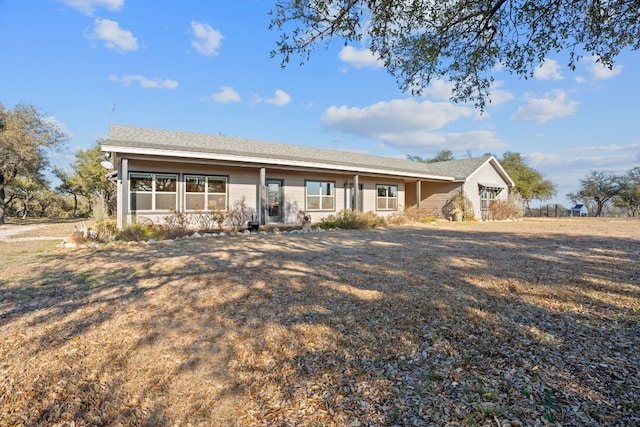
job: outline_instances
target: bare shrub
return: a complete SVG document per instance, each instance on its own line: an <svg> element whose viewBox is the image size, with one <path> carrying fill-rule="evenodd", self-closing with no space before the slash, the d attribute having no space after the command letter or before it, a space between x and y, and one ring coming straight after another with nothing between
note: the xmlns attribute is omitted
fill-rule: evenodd
<svg viewBox="0 0 640 427"><path fill-rule="evenodd" d="M174 239L178 237L183 237L187 235L189 230L189 218L187 214L172 209L170 215L164 217L164 221L162 226L160 228L162 232L161 237L168 239Z"/></svg>
<svg viewBox="0 0 640 427"><path fill-rule="evenodd" d="M403 212L397 212L390 215L389 215L384 218L384 222L388 225L401 225L405 224L411 220L409 215Z"/></svg>
<svg viewBox="0 0 640 427"><path fill-rule="evenodd" d="M520 217L522 213L522 209L516 204L511 200L496 200L489 206L489 210L490 218L494 220L501 220L514 219Z"/></svg>
<svg viewBox="0 0 640 427"><path fill-rule="evenodd" d="M108 219L103 219L95 223L96 239L101 241L108 240L117 235L118 231L116 222L112 220Z"/></svg>
<svg viewBox="0 0 640 427"><path fill-rule="evenodd" d="M240 230L251 218L251 211L246 205L246 199L244 196L240 199L235 200L230 208L227 212L226 218L229 222L231 226L234 230Z"/></svg>
<svg viewBox="0 0 640 427"><path fill-rule="evenodd" d="M194 219L195 224L200 231L213 231L217 226L217 229L222 229L222 227L226 218L226 212L222 210L215 210L211 211L198 212L197 216Z"/></svg>

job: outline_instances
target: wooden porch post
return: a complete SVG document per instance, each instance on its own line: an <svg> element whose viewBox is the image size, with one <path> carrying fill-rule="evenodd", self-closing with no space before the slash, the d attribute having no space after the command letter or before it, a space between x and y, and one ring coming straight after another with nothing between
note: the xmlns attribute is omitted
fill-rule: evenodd
<svg viewBox="0 0 640 427"><path fill-rule="evenodd" d="M416 217L418 221L420 220L421 190L421 180L417 180L416 185L416 196L417 204L416 202L417 211L417 215Z"/></svg>

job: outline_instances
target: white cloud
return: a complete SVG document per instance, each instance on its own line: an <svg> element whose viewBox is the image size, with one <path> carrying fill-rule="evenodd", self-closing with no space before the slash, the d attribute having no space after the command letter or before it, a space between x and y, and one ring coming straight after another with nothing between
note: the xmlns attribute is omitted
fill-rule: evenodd
<svg viewBox="0 0 640 427"><path fill-rule="evenodd" d="M576 76L575 79L576 83L581 84L582 84L586 83L587 79L583 76Z"/></svg>
<svg viewBox="0 0 640 427"><path fill-rule="evenodd" d="M340 60L351 65L356 68L372 68L376 69L381 68L384 64L368 49L357 49L351 46L346 46L340 51L339 56Z"/></svg>
<svg viewBox="0 0 640 427"><path fill-rule="evenodd" d="M342 106L338 107L334 106L328 108L325 112L322 119L323 123L327 128L358 134L366 134L370 136L390 131L394 133L403 130L407 132L415 130L433 130L441 128L448 123L464 117L469 117L475 114L474 109L445 102L434 102L427 100L419 102L414 99L398 99L387 102L381 102L362 108Z"/></svg>
<svg viewBox="0 0 640 427"><path fill-rule="evenodd" d="M164 89L173 90L178 86L178 82L174 80L168 79L164 79L164 80L156 78L152 79L149 79L141 75L124 75L120 77L116 75L110 75L109 78L110 81L122 83L124 86L128 86L135 82L139 84L141 88L146 89Z"/></svg>
<svg viewBox="0 0 640 427"><path fill-rule="evenodd" d="M589 154L578 152L574 150L560 151L562 152L548 153L535 152L524 155L528 162L532 167L551 172L558 171L566 172L583 173L590 170L601 169L614 170L618 172L623 172L630 169L635 166L634 161L639 160L630 153L624 153L612 155L607 153L597 154Z"/></svg>
<svg viewBox="0 0 640 427"><path fill-rule="evenodd" d="M218 103L222 103L237 102L241 100L240 96L232 87L226 86L220 87L220 91L211 95L212 100Z"/></svg>
<svg viewBox="0 0 640 427"><path fill-rule="evenodd" d="M436 100L447 101L451 98L454 85L452 82L439 79L431 81L431 84L423 90L422 95Z"/></svg>
<svg viewBox="0 0 640 427"><path fill-rule="evenodd" d="M598 146L594 146L578 147L570 148L566 151L592 152L596 151L599 152L611 152L628 151L632 150L635 151L640 150L640 143L634 143L627 145L621 145L615 144Z"/></svg>
<svg viewBox="0 0 640 427"><path fill-rule="evenodd" d="M259 97L255 97L254 102L257 103L264 103L273 105L278 106L283 106L289 104L291 100L291 96L282 90L279 89L275 91L274 97L268 99L264 99Z"/></svg>
<svg viewBox="0 0 640 427"><path fill-rule="evenodd" d="M564 78L562 74L560 65L555 60L546 58L534 72L534 78L541 80L560 80Z"/></svg>
<svg viewBox="0 0 640 427"><path fill-rule="evenodd" d="M441 133L417 131L415 132L395 134L384 134L379 136L386 144L396 148L407 149L413 149L426 151L440 149L449 149L457 152L469 150L487 150L505 147L508 145L498 137L493 131L481 130L476 131L462 132L445 132Z"/></svg>
<svg viewBox="0 0 640 427"><path fill-rule="evenodd" d="M497 106L505 103L510 101L514 98L513 94L509 91L500 88L503 86L504 82L495 80L493 83L489 91L490 93L490 103L489 105L493 106Z"/></svg>
<svg viewBox="0 0 640 427"><path fill-rule="evenodd" d="M451 99L452 93L454 86L453 82L438 79L432 81L430 85L423 90L422 95L431 99L442 101L447 101ZM513 94L505 89L500 89L505 82L496 80L492 84L490 90L489 89L490 94L488 106L497 106L505 103L513 99Z"/></svg>
<svg viewBox="0 0 640 427"><path fill-rule="evenodd" d="M546 122L552 119L567 116L574 115L576 111L578 103L568 99L567 94L561 90L557 90L548 93L542 98L534 98L530 96L526 97L527 101L526 105L520 107L516 113L512 117L512 121L536 121L540 123Z"/></svg>
<svg viewBox="0 0 640 427"><path fill-rule="evenodd" d="M412 98L377 103L363 108L340 106L333 106L327 109L321 119L325 129L347 133L361 137L381 140L388 146L428 151L435 149L452 148L457 151L472 149L486 149L506 146L492 131L477 131L453 133L432 132L451 122L465 118L474 117L476 113L473 108L457 105L447 102L417 101Z"/></svg>
<svg viewBox="0 0 640 427"><path fill-rule="evenodd" d="M608 79L614 77L622 72L623 66L621 65L617 65L610 69L606 66L599 62L599 58L596 56L592 56L590 59L590 63L587 68L594 78L601 79Z"/></svg>
<svg viewBox="0 0 640 427"><path fill-rule="evenodd" d="M209 24L192 21L191 24L191 29L195 39L191 41L191 45L196 49L196 51L206 56L214 56L218 55L218 49L220 48L223 36L220 32L212 28Z"/></svg>
<svg viewBox="0 0 640 427"><path fill-rule="evenodd" d="M121 29L118 23L114 21L106 19L95 19L94 24L95 24L94 31L90 36L90 37L102 40L107 48L121 52L134 51L138 49L138 45L137 40L130 31Z"/></svg>
<svg viewBox="0 0 640 427"><path fill-rule="evenodd" d="M59 0L63 3L87 15L92 15L95 9L101 7L105 8L112 11L117 11L121 9L124 4L124 0Z"/></svg>

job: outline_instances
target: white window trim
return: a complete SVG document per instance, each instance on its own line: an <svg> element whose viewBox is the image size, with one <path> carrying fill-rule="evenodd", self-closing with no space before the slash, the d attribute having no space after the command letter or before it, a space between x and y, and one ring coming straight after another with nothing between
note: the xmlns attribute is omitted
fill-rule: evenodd
<svg viewBox="0 0 640 427"><path fill-rule="evenodd" d="M319 180L305 180L305 210L313 212L335 212L336 208L336 185L335 181ZM319 197L319 208L315 209L309 208L308 198L310 195L308 192L308 183L316 183L320 184L320 189L322 189L322 184L332 184L332 194L328 196L321 194L310 194L314 197ZM333 208L324 208L322 203L324 198L329 198L327 197L331 197L333 201Z"/></svg>
<svg viewBox="0 0 640 427"><path fill-rule="evenodd" d="M224 195L225 197L224 208L219 210L228 211L229 192L229 188L228 184L229 180L227 176L214 175L194 174L184 174L184 194L183 207L185 212L197 212L197 209L187 209L187 195L203 195L205 200L204 206L207 206L207 208L201 211L210 211L208 208L209 194L219 195L224 193L207 193L209 179L212 178L216 180L224 180L225 186L225 190ZM187 192L187 179L190 177L203 177L206 179L205 184L205 192Z"/></svg>
<svg viewBox="0 0 640 427"><path fill-rule="evenodd" d="M492 203L498 200L499 191L491 189L483 188L480 192L480 199L481 211L488 211Z"/></svg>
<svg viewBox="0 0 640 427"><path fill-rule="evenodd" d="M175 199L174 210L178 205L178 183L179 179L177 174L169 173L134 172L129 172L128 180L129 184L128 193L128 207L131 212L170 212L172 209L164 209L160 210L156 209L156 199L158 194L175 194ZM157 176L167 176L174 177L176 182L176 191L172 192L162 192L156 191ZM136 193L143 194L151 194L151 209L133 209L131 205L132 201L132 195ZM150 176L152 181L152 191L135 191L131 189L132 182L132 178L137 176L143 176L145 177Z"/></svg>
<svg viewBox="0 0 640 427"><path fill-rule="evenodd" d="M399 190L398 185L388 184L376 184L376 211L398 211L398 198ZM378 195L378 189L381 187L387 187L387 196L382 197ZM380 199L384 199L386 208L380 208L378 203ZM389 196L391 187L395 187L395 191L396 197ZM395 200L395 208L389 208L389 200Z"/></svg>

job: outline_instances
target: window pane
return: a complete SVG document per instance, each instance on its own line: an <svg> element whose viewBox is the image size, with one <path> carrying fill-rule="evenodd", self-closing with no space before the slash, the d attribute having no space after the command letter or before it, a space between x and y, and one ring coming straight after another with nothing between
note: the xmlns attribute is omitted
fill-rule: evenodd
<svg viewBox="0 0 640 427"><path fill-rule="evenodd" d="M387 193L387 187L385 186L379 185L381 186L377 186L378 197L386 197Z"/></svg>
<svg viewBox="0 0 640 427"><path fill-rule="evenodd" d="M152 210L152 193L140 193L132 192L130 198L131 196L131 205L130 207L131 211L135 211Z"/></svg>
<svg viewBox="0 0 640 427"><path fill-rule="evenodd" d="M138 174L132 174L130 177L130 187L131 191L152 191L152 176L145 174L146 175Z"/></svg>
<svg viewBox="0 0 640 427"><path fill-rule="evenodd" d="M312 181L308 181L306 184L307 188L307 195L313 195L313 196L321 194L320 189L321 183Z"/></svg>
<svg viewBox="0 0 640 427"><path fill-rule="evenodd" d="M167 210L176 208L176 193L167 193L165 194L156 194L156 203L155 210Z"/></svg>
<svg viewBox="0 0 640 427"><path fill-rule="evenodd" d="M187 194L185 201L186 206L184 207L188 210L204 210L204 204L205 198L204 194Z"/></svg>
<svg viewBox="0 0 640 427"><path fill-rule="evenodd" d="M325 210L334 210L334 197L332 196L323 196L322 199L322 209Z"/></svg>
<svg viewBox="0 0 640 427"><path fill-rule="evenodd" d="M395 210L397 209L397 199L395 198L391 198L389 199L388 200L388 209Z"/></svg>
<svg viewBox="0 0 640 427"><path fill-rule="evenodd" d="M325 182L327 183L321 183L322 189L322 195L327 196L333 196L334 194L334 183L330 182Z"/></svg>
<svg viewBox="0 0 640 427"><path fill-rule="evenodd" d="M318 196L307 196L307 210L319 210L320 208L320 197Z"/></svg>
<svg viewBox="0 0 640 427"><path fill-rule="evenodd" d="M226 195L209 195L208 198L208 209L211 210L226 210Z"/></svg>
<svg viewBox="0 0 640 427"><path fill-rule="evenodd" d="M387 200L388 199L379 197L378 199L377 197L377 209L379 210L383 210L387 208L387 204L386 203Z"/></svg>
<svg viewBox="0 0 640 427"><path fill-rule="evenodd" d="M226 180L223 179L209 178L208 183L208 193L226 193Z"/></svg>
<svg viewBox="0 0 640 427"><path fill-rule="evenodd" d="M186 192L199 192L203 194L205 186L205 178L201 176L190 176L186 178Z"/></svg>
<svg viewBox="0 0 640 427"><path fill-rule="evenodd" d="M396 186L389 186L389 197L393 197L396 198L398 193L398 187Z"/></svg>
<svg viewBox="0 0 640 427"><path fill-rule="evenodd" d="M174 175L156 175L156 192L175 192L176 190L177 177Z"/></svg>

